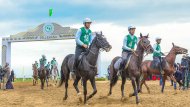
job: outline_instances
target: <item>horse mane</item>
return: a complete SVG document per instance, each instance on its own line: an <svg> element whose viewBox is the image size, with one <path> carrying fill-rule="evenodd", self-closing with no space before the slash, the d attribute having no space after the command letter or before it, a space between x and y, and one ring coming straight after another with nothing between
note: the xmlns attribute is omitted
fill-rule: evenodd
<svg viewBox="0 0 190 107"><path fill-rule="evenodd" d="M97 38L97 36L95 36L94 39L93 38L91 45L90 43L89 50L88 48L86 53L87 55L90 51L92 47L92 46L96 40Z"/></svg>

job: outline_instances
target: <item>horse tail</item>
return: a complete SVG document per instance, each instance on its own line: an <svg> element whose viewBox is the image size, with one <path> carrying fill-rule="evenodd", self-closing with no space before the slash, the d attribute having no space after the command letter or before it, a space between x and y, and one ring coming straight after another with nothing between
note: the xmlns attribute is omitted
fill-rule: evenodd
<svg viewBox="0 0 190 107"><path fill-rule="evenodd" d="M68 71L69 67L68 69L68 62L71 56L72 58L73 54L70 54L66 56L62 63L60 74L61 74L61 77L58 87L62 86L62 85L65 81L65 77L64 72L66 72L66 69ZM68 73L68 72L67 72L67 73Z"/></svg>
<svg viewBox="0 0 190 107"><path fill-rule="evenodd" d="M113 87L117 82L118 80L117 70L114 68L114 65L116 62L120 57L115 57L112 61L110 67L110 81Z"/></svg>

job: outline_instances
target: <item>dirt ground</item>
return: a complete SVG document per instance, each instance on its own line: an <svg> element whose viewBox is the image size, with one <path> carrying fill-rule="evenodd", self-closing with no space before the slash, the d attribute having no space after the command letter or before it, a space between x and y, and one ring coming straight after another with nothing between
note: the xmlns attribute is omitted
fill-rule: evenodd
<svg viewBox="0 0 190 107"><path fill-rule="evenodd" d="M125 91L126 99L123 101L121 101L121 95L120 88L121 82L119 81L117 85L113 88L113 92L111 96L107 97L108 90L109 86L109 81L97 81L97 86L98 92L93 98L88 101L88 105L84 105L81 103L79 101L75 91L72 85L73 81L70 81L69 88L69 95L68 100L64 101L61 99L63 99L64 91L64 87L56 88L54 85L47 88L46 86L44 90L41 90L39 85L33 87L31 82L24 82L14 83L15 90L8 90L4 91L0 90L0 107L62 107L71 106L76 107L80 106L101 107L121 107L119 106L135 107L137 106L135 103L135 97L134 97L129 98L128 96L131 91L132 93L132 89L131 84L128 80L126 85L125 86ZM164 94L163 95L160 91L159 81L149 81L146 83L150 86L151 94L148 94L144 86L143 89L143 93L139 95L140 99L140 103L138 106L141 107L190 107L189 103L190 101L190 90L186 91L183 91L177 90L177 95L176 93L173 88L174 87L171 87L169 82L167 82ZM92 90L90 83L88 83L88 94L93 91ZM82 93L82 87L79 85L81 91Z"/></svg>

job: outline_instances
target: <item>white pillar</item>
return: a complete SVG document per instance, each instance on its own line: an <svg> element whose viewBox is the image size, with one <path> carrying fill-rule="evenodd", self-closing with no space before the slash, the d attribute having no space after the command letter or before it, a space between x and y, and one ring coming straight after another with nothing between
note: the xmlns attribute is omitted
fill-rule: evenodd
<svg viewBox="0 0 190 107"><path fill-rule="evenodd" d="M4 66L6 62L9 63L9 64L11 68L11 42L3 41L2 42L2 66Z"/></svg>

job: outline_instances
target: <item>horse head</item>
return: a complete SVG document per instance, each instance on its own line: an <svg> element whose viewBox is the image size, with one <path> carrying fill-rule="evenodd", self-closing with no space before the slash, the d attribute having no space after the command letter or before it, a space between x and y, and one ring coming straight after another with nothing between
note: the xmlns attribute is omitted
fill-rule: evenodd
<svg viewBox="0 0 190 107"><path fill-rule="evenodd" d="M102 33L103 32L97 33L96 31L95 35L96 34L95 38L94 38L96 42L97 47L102 49L106 51L107 52L109 52L110 51L112 47L109 43L105 37Z"/></svg>
<svg viewBox="0 0 190 107"><path fill-rule="evenodd" d="M176 55L179 54L187 54L188 52L188 50L184 48L174 45L174 43L172 43L173 47L172 49L175 53Z"/></svg>
<svg viewBox="0 0 190 107"><path fill-rule="evenodd" d="M149 39L148 41L149 35L150 34L145 35L144 37L141 32L140 34L140 38L139 43L142 47L147 53L153 53L154 50L150 43Z"/></svg>

